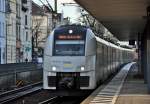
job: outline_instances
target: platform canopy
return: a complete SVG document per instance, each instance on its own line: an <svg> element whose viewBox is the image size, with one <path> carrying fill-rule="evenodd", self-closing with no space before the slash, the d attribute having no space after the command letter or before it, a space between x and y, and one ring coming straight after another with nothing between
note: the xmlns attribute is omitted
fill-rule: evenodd
<svg viewBox="0 0 150 104"><path fill-rule="evenodd" d="M143 33L146 22L147 10L146 10L149 4L150 6L150 0L75 0L77 3L85 9L98 20L112 33L120 40L126 40L133 39L137 39L138 35Z"/></svg>

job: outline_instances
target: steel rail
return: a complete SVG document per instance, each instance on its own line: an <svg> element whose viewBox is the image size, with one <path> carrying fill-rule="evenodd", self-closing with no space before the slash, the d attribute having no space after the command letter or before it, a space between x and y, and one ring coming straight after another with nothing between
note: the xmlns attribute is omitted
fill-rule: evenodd
<svg viewBox="0 0 150 104"><path fill-rule="evenodd" d="M54 104L54 100L55 101L60 97L56 96L54 97L53 97L44 101L37 103L40 104L46 104L50 102L53 102Z"/></svg>
<svg viewBox="0 0 150 104"><path fill-rule="evenodd" d="M39 83L33 83L35 84L28 85L24 87L9 91L5 92L1 94L0 95L0 104L6 104L11 101L15 100L28 94L30 94L40 90L42 90L42 82L37 82Z"/></svg>

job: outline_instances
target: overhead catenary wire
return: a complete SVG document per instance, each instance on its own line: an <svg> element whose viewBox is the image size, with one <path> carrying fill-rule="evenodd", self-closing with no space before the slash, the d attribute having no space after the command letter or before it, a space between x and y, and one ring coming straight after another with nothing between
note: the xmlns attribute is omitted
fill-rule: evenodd
<svg viewBox="0 0 150 104"><path fill-rule="evenodd" d="M46 0L47 4L47 5L41 0L39 0L42 4L43 5L48 7L51 11L51 12L55 12L54 11L51 5L48 1L49 0Z"/></svg>
<svg viewBox="0 0 150 104"><path fill-rule="evenodd" d="M52 12L54 12L54 11L52 7L48 1L49 0L46 0L47 3Z"/></svg>

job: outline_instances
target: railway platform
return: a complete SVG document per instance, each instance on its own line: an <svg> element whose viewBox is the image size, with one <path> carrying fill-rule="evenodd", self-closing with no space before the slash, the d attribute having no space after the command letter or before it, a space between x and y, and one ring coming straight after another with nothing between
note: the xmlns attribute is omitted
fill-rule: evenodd
<svg viewBox="0 0 150 104"><path fill-rule="evenodd" d="M81 104L150 104L150 95L148 94L148 90L143 78L138 76L138 69L137 64L133 62L134 63L130 63L124 66L121 70L110 82L105 85L105 84L101 86L82 102Z"/></svg>
<svg viewBox="0 0 150 104"><path fill-rule="evenodd" d="M115 104L150 104L150 95L148 94L148 90L147 86L144 82L144 79L140 77L136 74L138 74L138 69L136 65L133 65L126 79L120 92Z"/></svg>

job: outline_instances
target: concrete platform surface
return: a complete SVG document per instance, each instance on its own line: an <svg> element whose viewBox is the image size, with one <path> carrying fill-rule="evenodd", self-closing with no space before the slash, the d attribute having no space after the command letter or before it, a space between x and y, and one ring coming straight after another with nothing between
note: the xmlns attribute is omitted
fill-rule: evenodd
<svg viewBox="0 0 150 104"><path fill-rule="evenodd" d="M138 74L138 68L136 64L132 66L125 81L118 97L115 104L150 104L150 94L148 94L148 91L147 86L148 85L144 84L144 82L143 78L139 77Z"/></svg>

